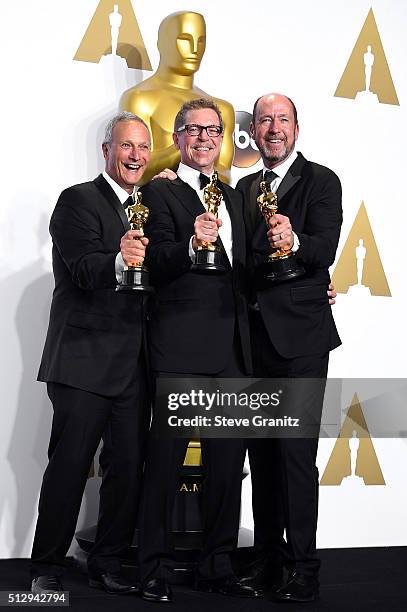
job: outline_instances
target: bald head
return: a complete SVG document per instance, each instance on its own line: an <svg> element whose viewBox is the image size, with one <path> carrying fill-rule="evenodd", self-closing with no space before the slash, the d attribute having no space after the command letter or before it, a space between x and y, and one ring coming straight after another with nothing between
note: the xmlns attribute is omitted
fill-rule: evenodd
<svg viewBox="0 0 407 612"><path fill-rule="evenodd" d="M250 127L250 133L256 144L261 154L263 162L266 167L271 169L285 161L291 154L294 149L299 130L298 125L296 108L292 101L286 96L276 93L272 93L260 97L256 102L253 111L253 117Z"/></svg>
<svg viewBox="0 0 407 612"><path fill-rule="evenodd" d="M269 93L271 94L266 94L258 98L255 103L253 109L253 123L255 123L257 110L260 102L264 100L273 100L277 102L284 100L288 102L291 106L294 118L295 125L298 125L298 119L297 110L292 100L288 97L282 94L276 93Z"/></svg>

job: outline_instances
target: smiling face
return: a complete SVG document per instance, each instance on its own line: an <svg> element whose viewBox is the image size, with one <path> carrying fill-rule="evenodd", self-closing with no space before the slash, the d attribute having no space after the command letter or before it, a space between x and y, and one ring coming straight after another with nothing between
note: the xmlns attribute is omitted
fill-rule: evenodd
<svg viewBox="0 0 407 612"><path fill-rule="evenodd" d="M293 108L291 103L286 97L279 94L271 94L260 99L257 105L256 114L250 127L251 135L259 149L266 167L272 168L282 163L290 155L294 148L298 135L298 125L295 120Z"/></svg>
<svg viewBox="0 0 407 612"><path fill-rule="evenodd" d="M114 127L112 133L112 142L108 144L103 144L102 148L104 157L106 162L105 167L106 172L113 180L130 194L133 192L134 186L140 181L151 156L151 146L150 135L147 129L141 122L135 121L120 121Z"/></svg>
<svg viewBox="0 0 407 612"><path fill-rule="evenodd" d="M213 173L214 163L220 153L223 137L222 133L219 137L209 137L205 129L199 136L189 136L185 130L173 133L173 137L176 148L180 150L181 158L182 163L208 175ZM207 108L187 111L185 118L185 124L195 124L204 126L215 125L220 126L220 121L218 115L213 109Z"/></svg>

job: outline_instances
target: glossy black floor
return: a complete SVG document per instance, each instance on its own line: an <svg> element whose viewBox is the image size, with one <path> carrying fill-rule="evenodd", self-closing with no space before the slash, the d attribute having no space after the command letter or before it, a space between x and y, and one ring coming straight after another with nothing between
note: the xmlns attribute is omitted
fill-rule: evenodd
<svg viewBox="0 0 407 612"><path fill-rule="evenodd" d="M77 569L71 567L68 571L64 581L64 588L70 591L71 604L70 608L76 611L90 612L121 611L144 612L153 611L158 609L179 612L256 612L275 610L323 610L329 612L343 611L384 612L407 612L407 548L402 547L386 548L340 549L325 550L320 552L323 563L321 574L321 598L317 603L300 605L290 604L274 604L266 594L264 599L252 601L226 597L219 595L197 593L185 587L175 587L174 592L175 596L173 604L157 604L145 602L134 596L110 596L102 592L88 587L86 576ZM28 560L0 560L0 591L28 590Z"/></svg>

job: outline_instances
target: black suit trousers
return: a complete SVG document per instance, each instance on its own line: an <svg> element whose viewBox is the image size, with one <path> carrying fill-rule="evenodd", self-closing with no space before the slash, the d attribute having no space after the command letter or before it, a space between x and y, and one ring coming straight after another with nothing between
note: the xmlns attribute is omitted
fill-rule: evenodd
<svg viewBox="0 0 407 612"><path fill-rule="evenodd" d="M132 381L119 397L106 397L57 383L48 383L47 387L54 411L51 435L48 453L49 461L43 479L39 503L39 512L32 552L32 577L47 574L62 575L64 567L64 559L72 540L91 463L101 439L103 443L100 459L103 476L100 491L99 517L95 542L88 559L89 572L94 574L105 571L114 571L120 568L119 556L131 543L139 500L150 413L147 396L145 365L140 361Z"/></svg>
<svg viewBox="0 0 407 612"><path fill-rule="evenodd" d="M201 439L202 459L204 473L203 492L203 532L204 540L197 571L198 576L205 579L212 579L233 575L230 554L236 549L239 523L242 474L246 449L244 439ZM176 492L179 487L179 470L183 463L189 440L182 439L159 438L151 435L147 455L139 535L139 564L141 578L143 582L153 577L171 580L174 558L174 552L171 534L173 508ZM230 362L223 371L218 373L215 377L244 377L240 355L241 351L237 350L235 338L235 350ZM156 376L183 378L205 377L198 375L163 372L157 372Z"/></svg>
<svg viewBox="0 0 407 612"><path fill-rule="evenodd" d="M295 569L303 573L314 574L318 572L320 565L316 552L316 537L318 506L318 472L316 461L318 438L287 438L283 439L265 439L251 440L248 445L252 482L252 499L255 530L255 549L258 556L266 559L269 564L286 565L290 571ZM251 311L250 320L254 376L272 378L313 378L326 379L328 364L328 354L306 356L289 359L284 358L277 352L270 339L259 311ZM322 412L323 388L322 384L322 393L318 394L314 414ZM282 537L286 528L286 543Z"/></svg>

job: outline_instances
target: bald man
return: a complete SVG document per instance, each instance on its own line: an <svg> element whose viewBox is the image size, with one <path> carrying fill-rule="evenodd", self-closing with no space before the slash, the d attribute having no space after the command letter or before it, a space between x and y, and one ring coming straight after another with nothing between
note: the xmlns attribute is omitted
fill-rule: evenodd
<svg viewBox="0 0 407 612"><path fill-rule="evenodd" d="M297 278L263 287L255 286L250 311L250 326L255 377L301 378L326 379L329 351L341 344L325 292L330 280L328 269L334 261L342 222L341 187L338 177L329 169L307 160L296 149L299 128L296 108L292 101L284 95L272 93L261 97L255 103L250 130L263 159L263 169L240 180L236 186L245 197L245 219L251 266L255 270L270 252L270 247L292 249L305 274ZM255 547L258 558L245 582L252 585L273 586L276 601L308 602L318 598L318 574L320 563L316 553L316 536L318 501L318 471L315 465L318 441L316 436L312 438L258 439L249 444L253 492L253 511L255 526ZM273 219L271 228L267 227L258 209L257 198L260 193L260 183L265 179L278 198L278 212ZM311 403L318 430L322 408L324 383ZM288 568L288 581L282 584L283 566ZM282 537L286 529L286 541Z"/></svg>

